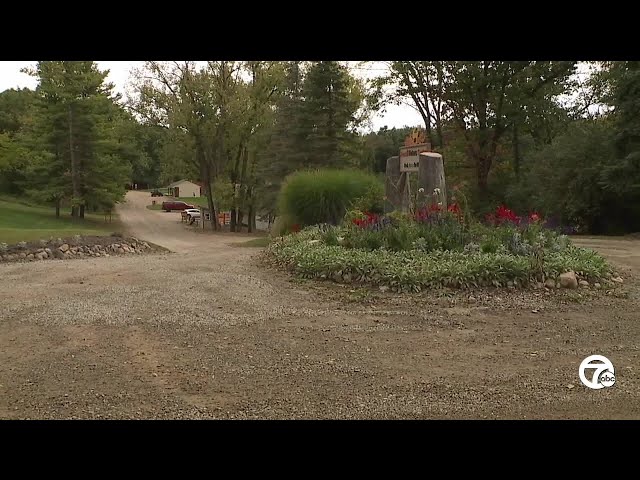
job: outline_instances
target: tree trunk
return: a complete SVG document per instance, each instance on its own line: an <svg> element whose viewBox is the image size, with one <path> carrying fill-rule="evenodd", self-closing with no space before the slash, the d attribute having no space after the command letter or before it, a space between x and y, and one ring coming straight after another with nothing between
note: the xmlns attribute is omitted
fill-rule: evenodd
<svg viewBox="0 0 640 480"><path fill-rule="evenodd" d="M78 210L76 206L79 196L78 171L76 163L76 156L74 155L73 132L73 106L71 103L69 106L69 145L71 169L72 189L72 195L73 199L72 206L72 216L75 220L78 214Z"/></svg>
<svg viewBox="0 0 640 480"><path fill-rule="evenodd" d="M83 204L82 203L79 207L79 217L80 219L84 219L85 209L85 205Z"/></svg>
<svg viewBox="0 0 640 480"><path fill-rule="evenodd" d="M239 209L238 208L237 227L236 231L241 233L242 232L243 224L244 214L243 210Z"/></svg>
<svg viewBox="0 0 640 480"><path fill-rule="evenodd" d="M236 232L236 225L237 225L236 221L237 215L237 210L235 207L231 209L230 214L230 231L232 232ZM235 192L235 188L234 186L234 190Z"/></svg>
<svg viewBox="0 0 640 480"><path fill-rule="evenodd" d="M250 204L248 214L248 233L252 233L254 231L255 227L255 214L254 209L252 204Z"/></svg>
<svg viewBox="0 0 640 480"><path fill-rule="evenodd" d="M490 160L479 156L476 160L477 178L477 186L481 194L481 198L485 198L488 190L488 176L490 165Z"/></svg>
<svg viewBox="0 0 640 480"><path fill-rule="evenodd" d="M55 206L56 212L56 218L60 218L60 207L61 201L58 197L56 200Z"/></svg>
<svg viewBox="0 0 640 480"><path fill-rule="evenodd" d="M433 203L441 204L441 208L446 210L447 206L445 177L444 166L442 155L432 152L424 152L419 155L419 163L418 182L419 188L424 188L425 195L433 195ZM439 189L440 194L434 195L435 189Z"/></svg>
<svg viewBox="0 0 640 480"><path fill-rule="evenodd" d="M514 122L513 127L513 139L514 159L513 157L514 162L513 166L516 179L519 179L520 165L520 153L519 144L518 129L516 124Z"/></svg>
<svg viewBox="0 0 640 480"><path fill-rule="evenodd" d="M205 187L207 195L207 201L210 213L210 218L211 226L212 230L216 231L218 230L217 225L218 227L217 217L213 200L213 199L211 172L209 167L205 162L205 166L202 170L205 178L203 180ZM200 220L204 223L204 217Z"/></svg>

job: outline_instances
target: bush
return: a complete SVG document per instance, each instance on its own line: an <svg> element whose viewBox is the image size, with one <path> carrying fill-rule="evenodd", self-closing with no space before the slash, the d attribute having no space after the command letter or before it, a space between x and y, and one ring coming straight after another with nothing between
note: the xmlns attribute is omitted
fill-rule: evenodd
<svg viewBox="0 0 640 480"><path fill-rule="evenodd" d="M326 223L337 225L344 216L346 211L357 203L360 209L364 211L379 210L382 206L382 186L375 176L364 172L348 170L338 170L327 169L323 170L297 172L286 178L279 195L278 204L280 214L288 216L293 223L298 223L304 226Z"/></svg>

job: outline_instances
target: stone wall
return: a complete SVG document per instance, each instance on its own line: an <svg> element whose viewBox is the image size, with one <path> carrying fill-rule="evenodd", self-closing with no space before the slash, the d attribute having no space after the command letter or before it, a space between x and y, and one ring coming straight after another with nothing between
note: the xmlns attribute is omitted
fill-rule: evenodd
<svg viewBox="0 0 640 480"><path fill-rule="evenodd" d="M0 262L38 261L52 259L65 259L95 257L109 257L115 255L125 255L149 253L156 252L160 249L145 242L134 238L108 237L85 237L77 236L66 240L60 239L30 243L22 242L14 245L0 244Z"/></svg>

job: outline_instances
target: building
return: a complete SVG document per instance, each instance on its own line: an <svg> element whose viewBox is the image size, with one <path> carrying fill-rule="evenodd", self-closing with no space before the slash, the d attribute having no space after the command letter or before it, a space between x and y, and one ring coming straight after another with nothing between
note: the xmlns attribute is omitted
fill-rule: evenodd
<svg viewBox="0 0 640 480"><path fill-rule="evenodd" d="M198 197L202 196L202 186L197 182L192 182L188 180L184 179L171 183L173 184L168 185L168 195L178 198L179 197Z"/></svg>

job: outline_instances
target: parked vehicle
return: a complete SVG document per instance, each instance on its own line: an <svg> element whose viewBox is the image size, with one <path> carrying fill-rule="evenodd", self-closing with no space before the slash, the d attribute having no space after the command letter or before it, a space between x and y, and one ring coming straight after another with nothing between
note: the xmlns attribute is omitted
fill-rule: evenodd
<svg viewBox="0 0 640 480"><path fill-rule="evenodd" d="M185 221L190 224L196 219L198 219L201 217L200 210L196 208L189 208L191 209L186 209L181 212L182 217L183 221Z"/></svg>
<svg viewBox="0 0 640 480"><path fill-rule="evenodd" d="M151 196L154 197L163 196L165 195L161 192L157 190L155 190L151 192Z"/></svg>
<svg viewBox="0 0 640 480"><path fill-rule="evenodd" d="M168 212L174 210L181 211L187 209L191 209L196 208L192 205L186 203L182 201L166 201L162 203L162 209Z"/></svg>
<svg viewBox="0 0 640 480"><path fill-rule="evenodd" d="M185 209L184 212L186 214L187 218L196 217L200 217L200 210L196 208L188 208L190 209Z"/></svg>

